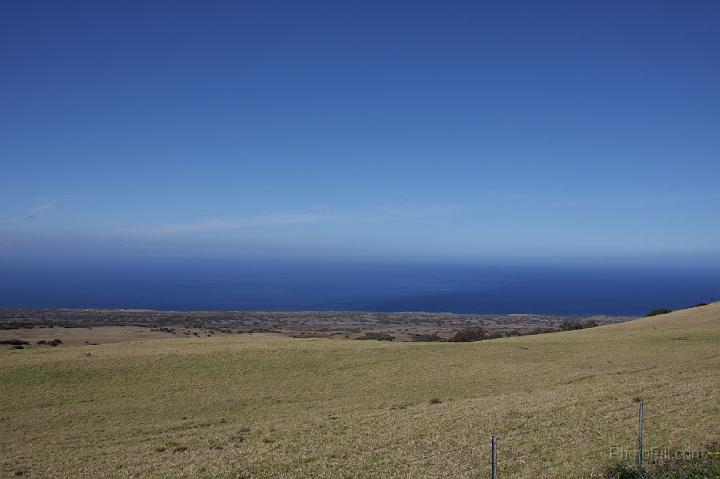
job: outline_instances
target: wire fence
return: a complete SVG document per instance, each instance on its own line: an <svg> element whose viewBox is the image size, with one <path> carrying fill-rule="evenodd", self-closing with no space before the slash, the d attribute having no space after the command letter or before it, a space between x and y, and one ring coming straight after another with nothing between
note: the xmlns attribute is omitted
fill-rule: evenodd
<svg viewBox="0 0 720 479"><path fill-rule="evenodd" d="M463 465L459 468L435 473L428 471L413 473L406 477L423 477L431 479L452 478L532 479L567 477L567 475L557 475L559 471L575 470L572 477L602 477L602 467L607 466L610 460L633 460L638 467L642 466L643 448L647 451L644 434L647 429L658 430L665 424L671 424L683 413L689 413L705 406L718 406L718 397L709 396L697 401L688 402L684 395L659 398L648 408L645 402L639 402L637 408L629 407L609 409L599 409L591 416L587 416L588 426L584 431L588 437L558 437L554 439L543 439L539 444L531 439L552 428L553 424L539 424L534 427L519 426L499 434L486 433L475 437L479 439L484 436L488 442L468 442L450 447L433 450L425 454L397 461L386 461L373 470L371 477L386 477L402 475L402 471L415 465L428 465L447 464L448 457L459 453L463 453L463 459L472 458L472 463ZM677 404L677 400L682 400L681 405L667 408L666 402ZM378 452L384 449L380 447L369 452ZM585 470L584 476L577 474L581 470ZM610 437L616 442L608 443Z"/></svg>

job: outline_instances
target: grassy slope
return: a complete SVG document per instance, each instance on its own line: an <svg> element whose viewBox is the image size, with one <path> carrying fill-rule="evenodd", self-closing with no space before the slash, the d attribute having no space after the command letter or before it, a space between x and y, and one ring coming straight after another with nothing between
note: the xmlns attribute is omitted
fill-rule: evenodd
<svg viewBox="0 0 720 479"><path fill-rule="evenodd" d="M26 477L227 477L477 477L486 475L490 433L499 434L501 477L587 477L608 462L610 447L634 447L636 396L645 399L647 446L696 447L703 439L720 434L720 303L671 314L587 330L465 344L306 340L269 336L171 339L84 347L0 352L0 478L23 472Z"/></svg>

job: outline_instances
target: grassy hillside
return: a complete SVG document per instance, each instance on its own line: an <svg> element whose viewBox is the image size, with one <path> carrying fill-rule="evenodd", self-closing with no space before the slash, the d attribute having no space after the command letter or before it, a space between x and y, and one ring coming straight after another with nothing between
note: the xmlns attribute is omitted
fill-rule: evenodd
<svg viewBox="0 0 720 479"><path fill-rule="evenodd" d="M592 477L611 461L611 447L632 449L635 445L637 398L645 400L647 447L696 447L704 440L720 434L720 302L711 305L621 324L571 332L470 343L397 343L256 336L213 338L184 338L93 346L0 351L0 477L57 477L240 478L263 477L487 477L490 434L499 435L500 477Z"/></svg>

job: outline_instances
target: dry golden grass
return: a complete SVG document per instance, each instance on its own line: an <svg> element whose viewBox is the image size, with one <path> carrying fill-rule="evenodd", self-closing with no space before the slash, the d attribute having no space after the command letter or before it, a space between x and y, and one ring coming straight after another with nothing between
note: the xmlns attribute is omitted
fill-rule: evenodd
<svg viewBox="0 0 720 479"><path fill-rule="evenodd" d="M487 477L490 434L499 435L500 478L595 477L609 460L610 447L633 448L636 431L636 397L645 400L647 446L695 447L705 439L720 434L720 303L671 314L587 330L464 344L339 341L266 336L172 339L64 348L0 351L0 476L97 478L390 477Z"/></svg>
<svg viewBox="0 0 720 479"><path fill-rule="evenodd" d="M159 331L154 331L150 328L146 328L131 326L98 326L100 327L86 328L81 327L71 328L60 327L46 328L0 330L0 340L9 339L22 339L31 343L28 347L37 347L36 342L40 340L49 341L56 338L61 340L64 346L72 346L83 345L88 343L101 344L168 338L170 334Z"/></svg>

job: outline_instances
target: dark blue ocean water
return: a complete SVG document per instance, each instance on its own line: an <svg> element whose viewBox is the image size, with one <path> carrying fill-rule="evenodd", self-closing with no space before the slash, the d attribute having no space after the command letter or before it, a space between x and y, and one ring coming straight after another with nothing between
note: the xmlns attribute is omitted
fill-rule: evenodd
<svg viewBox="0 0 720 479"><path fill-rule="evenodd" d="M144 308L170 310L336 310L423 311L469 313L516 313L637 315L659 307L679 308L720 298L720 267L696 262L689 264L650 262L627 264L616 262L522 262L360 261L293 261L197 259L67 259L0 259L0 307L55 307Z"/></svg>

